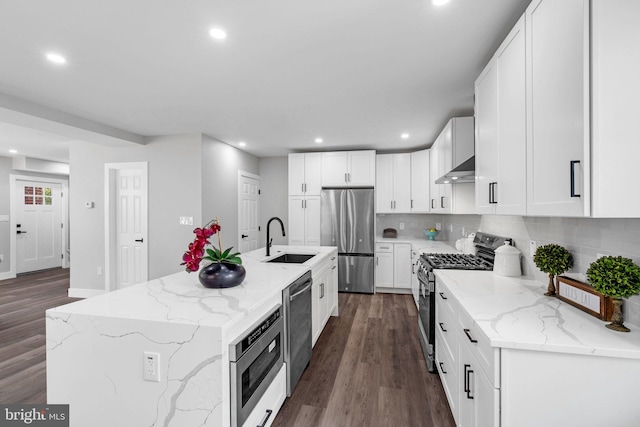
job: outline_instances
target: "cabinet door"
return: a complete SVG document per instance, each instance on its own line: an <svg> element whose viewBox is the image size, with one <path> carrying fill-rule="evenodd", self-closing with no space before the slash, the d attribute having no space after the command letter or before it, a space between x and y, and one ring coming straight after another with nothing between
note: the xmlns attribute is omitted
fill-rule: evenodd
<svg viewBox="0 0 640 427"><path fill-rule="evenodd" d="M344 151L345 152L327 152L321 154L322 162L322 186L347 186L348 156L348 152Z"/></svg>
<svg viewBox="0 0 640 427"><path fill-rule="evenodd" d="M305 163L305 195L320 195L322 187L322 157L321 153L304 153Z"/></svg>
<svg viewBox="0 0 640 427"><path fill-rule="evenodd" d="M364 150L362 151L356 151L348 152L348 184L351 186L375 186L375 176L376 165L375 151L371 150Z"/></svg>
<svg viewBox="0 0 640 427"><path fill-rule="evenodd" d="M494 186L494 198L497 203L496 210L497 214L526 215L526 71L525 22L523 16L514 27L496 53L497 78L497 116L498 130L497 139L499 143L498 159L494 159L498 164L498 184ZM478 161L476 155L476 166Z"/></svg>
<svg viewBox="0 0 640 427"><path fill-rule="evenodd" d="M458 374L459 396L459 426L487 427L495 427L499 426L499 390L494 388L483 370L479 367L472 351L465 345L461 342L460 347L460 358Z"/></svg>
<svg viewBox="0 0 640 427"><path fill-rule="evenodd" d="M328 317L338 312L336 311L338 300L338 281L337 258L337 253L332 256L331 266L329 270L327 282L327 289L328 301L327 299L328 307Z"/></svg>
<svg viewBox="0 0 640 427"><path fill-rule="evenodd" d="M305 171L305 154L289 154L288 159L288 195L304 195Z"/></svg>
<svg viewBox="0 0 640 427"><path fill-rule="evenodd" d="M403 154L393 154L393 187L394 213L411 213L411 153L405 153Z"/></svg>
<svg viewBox="0 0 640 427"><path fill-rule="evenodd" d="M313 278L312 288L311 292L312 300L312 345L316 345L315 344L321 332L320 309L320 285L322 278L322 274L321 274Z"/></svg>
<svg viewBox="0 0 640 427"><path fill-rule="evenodd" d="M439 201L440 203L440 184L435 184L435 180L439 178L442 175L439 175L440 171L439 167L439 143L440 137L438 137L432 146L430 150L430 211L434 213L440 212Z"/></svg>
<svg viewBox="0 0 640 427"><path fill-rule="evenodd" d="M411 289L411 244L396 243L394 246L394 265L393 269L394 283L394 288Z"/></svg>
<svg viewBox="0 0 640 427"><path fill-rule="evenodd" d="M304 244L308 246L321 246L321 205L321 196L307 196L304 201L304 215L305 228L304 236L305 234Z"/></svg>
<svg viewBox="0 0 640 427"><path fill-rule="evenodd" d="M288 212L289 216L287 233L288 237L289 245L303 246L305 243L305 211L304 207L305 197L301 196L291 196L289 199L289 207Z"/></svg>
<svg viewBox="0 0 640 427"><path fill-rule="evenodd" d="M430 210L430 185L429 181L430 177L430 150L427 149L411 153L411 213L428 213Z"/></svg>
<svg viewBox="0 0 640 427"><path fill-rule="evenodd" d="M417 262L419 258L419 254L413 250L411 251L412 261L412 267L411 271L412 275L411 280L411 288L413 297L417 308L419 304L419 282L417 276Z"/></svg>
<svg viewBox="0 0 640 427"><path fill-rule="evenodd" d="M438 158L440 174L437 178L451 171L453 167L453 118L447 124L441 133L442 137L439 142ZM440 208L440 213L452 213L452 184L438 184L440 188L439 200L436 200Z"/></svg>
<svg viewBox="0 0 640 427"><path fill-rule="evenodd" d="M376 155L376 213L389 213L393 212L393 154Z"/></svg>
<svg viewBox="0 0 640 427"><path fill-rule="evenodd" d="M476 213L481 214L493 214L495 210L494 189L498 180L498 160L497 156L498 148L498 99L497 86L498 74L495 60L492 59L475 82L475 113L476 117L475 126L475 153L476 175L475 191L476 195Z"/></svg>
<svg viewBox="0 0 640 427"><path fill-rule="evenodd" d="M382 252L380 253L376 253L376 257L375 276L376 287L385 287L389 288L393 287L394 283L394 256L393 252Z"/></svg>
<svg viewBox="0 0 640 427"><path fill-rule="evenodd" d="M588 44L589 0L534 0L526 10L527 52L527 104L528 126L527 145L527 214L551 216L583 216L589 214L589 112L588 71L589 67Z"/></svg>

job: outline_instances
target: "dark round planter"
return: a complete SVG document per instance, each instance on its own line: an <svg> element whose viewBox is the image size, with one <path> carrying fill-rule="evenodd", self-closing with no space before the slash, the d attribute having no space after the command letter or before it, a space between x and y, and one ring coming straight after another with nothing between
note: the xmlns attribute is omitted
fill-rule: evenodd
<svg viewBox="0 0 640 427"><path fill-rule="evenodd" d="M246 269L241 265L226 263L213 263L200 270L198 275L200 283L205 287L210 288L228 288L237 286L241 284L246 276Z"/></svg>

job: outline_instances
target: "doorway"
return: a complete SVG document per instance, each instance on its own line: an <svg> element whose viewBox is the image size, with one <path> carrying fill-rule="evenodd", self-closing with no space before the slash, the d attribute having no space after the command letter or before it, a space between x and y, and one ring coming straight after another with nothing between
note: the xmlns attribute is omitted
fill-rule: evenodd
<svg viewBox="0 0 640 427"><path fill-rule="evenodd" d="M68 181L62 179L17 175L10 175L10 271L2 278L13 278L18 274L59 267L69 268L68 231Z"/></svg>
<svg viewBox="0 0 640 427"><path fill-rule="evenodd" d="M105 163L105 290L109 291L124 288L148 280L148 162L135 162L133 163Z"/></svg>
<svg viewBox="0 0 640 427"><path fill-rule="evenodd" d="M260 176L242 171L238 171L238 240L239 252L244 253L259 248L260 230L258 224L259 212Z"/></svg>

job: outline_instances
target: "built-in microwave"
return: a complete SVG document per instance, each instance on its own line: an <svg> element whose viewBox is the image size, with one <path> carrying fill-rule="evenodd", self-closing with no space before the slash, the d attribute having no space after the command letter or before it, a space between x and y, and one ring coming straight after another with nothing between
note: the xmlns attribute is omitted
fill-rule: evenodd
<svg viewBox="0 0 640 427"><path fill-rule="evenodd" d="M231 400L231 427L241 427L284 364L284 326L282 305L277 305L230 345L229 351L230 365Z"/></svg>

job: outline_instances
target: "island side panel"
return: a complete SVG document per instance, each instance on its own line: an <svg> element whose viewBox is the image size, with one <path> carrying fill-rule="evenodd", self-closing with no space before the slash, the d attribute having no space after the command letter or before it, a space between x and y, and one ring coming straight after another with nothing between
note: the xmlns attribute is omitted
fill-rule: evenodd
<svg viewBox="0 0 640 427"><path fill-rule="evenodd" d="M640 363L635 359L618 358L509 349L502 348L501 353L501 367L502 371L501 386L501 425L524 427L551 426L599 426L636 427L640 418L640 407L637 402L637 388L640 381Z"/></svg>
<svg viewBox="0 0 640 427"><path fill-rule="evenodd" d="M230 406L223 398L223 359L220 330L216 328L176 323L145 321L63 313L53 310L47 311L46 320L47 342L47 399L49 404L70 404L70 425L77 427L88 426L185 426L189 425L218 426L223 424L223 411ZM145 351L160 353L160 382L143 381L143 355Z"/></svg>

